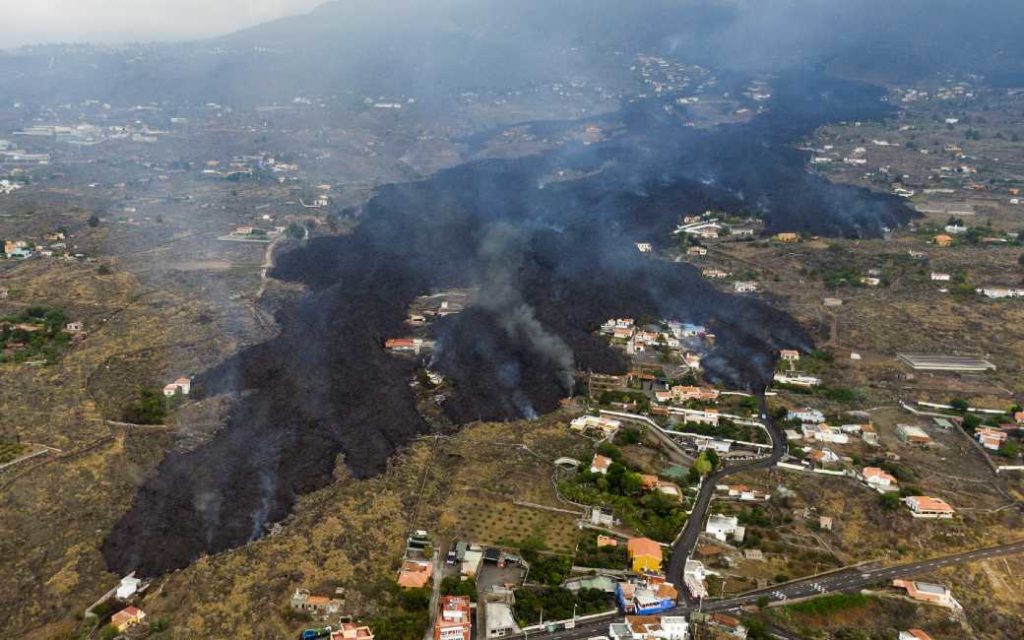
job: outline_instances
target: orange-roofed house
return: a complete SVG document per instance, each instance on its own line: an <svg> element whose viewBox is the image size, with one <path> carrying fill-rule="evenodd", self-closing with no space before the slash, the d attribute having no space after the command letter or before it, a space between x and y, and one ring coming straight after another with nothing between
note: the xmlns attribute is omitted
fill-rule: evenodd
<svg viewBox="0 0 1024 640"><path fill-rule="evenodd" d="M393 338L385 341L385 348L390 351L419 353L420 350L424 345L422 338Z"/></svg>
<svg viewBox="0 0 1024 640"><path fill-rule="evenodd" d="M920 629L909 629L905 631L900 631L898 640L932 640L932 637L924 631Z"/></svg>
<svg viewBox="0 0 1024 640"><path fill-rule="evenodd" d="M745 638L748 630L742 625L740 620L732 616L722 613L713 613L708 618L708 624L724 631L730 636L740 638Z"/></svg>
<svg viewBox="0 0 1024 640"><path fill-rule="evenodd" d="M1000 430L987 427L981 427L976 430L975 434L980 444L986 449L998 451L1005 442L1008 436L1006 432Z"/></svg>
<svg viewBox="0 0 1024 640"><path fill-rule="evenodd" d="M340 628L332 632L330 636L331 640L374 640L374 636L370 627L349 622L341 624Z"/></svg>
<svg viewBox="0 0 1024 640"><path fill-rule="evenodd" d="M893 587L906 590L907 596L912 599L948 607L953 608L960 608L960 604L954 599L950 590L945 586L932 583L913 581L899 579L895 579L891 582Z"/></svg>
<svg viewBox="0 0 1024 640"><path fill-rule="evenodd" d="M687 400L715 401L719 396L719 391L713 388L688 385L676 385L671 388L672 399L678 402L689 401Z"/></svg>
<svg viewBox="0 0 1024 640"><path fill-rule="evenodd" d="M785 243L793 243L799 241L799 235L794 232L782 232L777 234L776 234L775 238L780 242Z"/></svg>
<svg viewBox="0 0 1024 640"><path fill-rule="evenodd" d="M955 512L953 508L942 499L928 496L909 496L903 499L905 503L910 509L913 516L918 518L947 519L952 518Z"/></svg>
<svg viewBox="0 0 1024 640"><path fill-rule="evenodd" d="M187 377L181 377L163 387L163 394L167 397L175 396L179 392L183 395L189 395L191 388L191 379Z"/></svg>
<svg viewBox="0 0 1024 640"><path fill-rule="evenodd" d="M785 361L797 361L800 359L800 355L799 351L791 349L784 349L780 351L780 358Z"/></svg>
<svg viewBox="0 0 1024 640"><path fill-rule="evenodd" d="M343 604L341 600L321 595L313 595L307 589L297 588L291 599L291 608L295 611L311 614L323 618L338 614Z"/></svg>
<svg viewBox="0 0 1024 640"><path fill-rule="evenodd" d="M397 580L399 586L403 588L421 588L426 586L429 582L432 576L433 570L433 563L425 561L415 561L407 560L403 564L399 572Z"/></svg>
<svg viewBox="0 0 1024 640"><path fill-rule="evenodd" d="M620 541L616 538L598 534L596 541L596 546L600 548L601 547L617 547Z"/></svg>
<svg viewBox="0 0 1024 640"><path fill-rule="evenodd" d="M139 624L145 619L146 615L143 611L133 606L130 606L112 615L111 623L119 632L123 632L130 627Z"/></svg>
<svg viewBox="0 0 1024 640"><path fill-rule="evenodd" d="M656 572L660 572L662 566L663 552L660 544L655 541L648 538L631 538L627 543L627 551L631 564L632 571L636 573Z"/></svg>
<svg viewBox="0 0 1024 640"><path fill-rule="evenodd" d="M642 483L643 488L646 490L650 490L654 489L658 486L659 480L656 475L648 474L640 474L639 476Z"/></svg>
<svg viewBox="0 0 1024 640"><path fill-rule="evenodd" d="M862 469L861 475L866 484L880 492L898 491L898 483L896 478L882 469L877 467L866 467Z"/></svg>
<svg viewBox="0 0 1024 640"><path fill-rule="evenodd" d="M829 449L823 449L809 451L806 458L811 461L822 465L838 463L840 459L839 456Z"/></svg>
<svg viewBox="0 0 1024 640"><path fill-rule="evenodd" d="M934 237L933 240L936 245L940 247L948 247L952 245L953 239L952 237L946 234L939 234Z"/></svg>
<svg viewBox="0 0 1024 640"><path fill-rule="evenodd" d="M611 458L599 454L595 454L590 468L590 472L599 474L606 475L613 461Z"/></svg>

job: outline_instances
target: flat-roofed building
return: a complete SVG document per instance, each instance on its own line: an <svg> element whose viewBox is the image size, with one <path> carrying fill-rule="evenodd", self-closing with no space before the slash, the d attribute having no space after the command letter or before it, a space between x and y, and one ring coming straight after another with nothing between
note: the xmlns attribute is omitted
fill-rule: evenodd
<svg viewBox="0 0 1024 640"><path fill-rule="evenodd" d="M908 597L920 601L956 609L960 609L960 605L955 599L949 589L943 585L923 582L898 579L894 579L892 583L893 587L906 590Z"/></svg>
<svg viewBox="0 0 1024 640"><path fill-rule="evenodd" d="M471 612L471 602L469 596L443 596L440 602L439 611L434 630L434 640L470 640L471 636L472 617Z"/></svg>
<svg viewBox="0 0 1024 640"><path fill-rule="evenodd" d="M917 426L901 424L897 426L896 432L901 441L907 444L920 445L924 446L931 443L931 438L924 430Z"/></svg>
<svg viewBox="0 0 1024 640"><path fill-rule="evenodd" d="M929 371L952 371L981 372L989 370L995 370L996 366L983 358L924 354L918 354L898 353L896 358L916 370Z"/></svg>
<svg viewBox="0 0 1024 640"><path fill-rule="evenodd" d="M952 518L955 512L953 508L942 499L929 496L907 496L903 501L910 509L914 517L919 518L946 519Z"/></svg>
<svg viewBox="0 0 1024 640"><path fill-rule="evenodd" d="M503 602L487 602L485 605L485 614L486 636L488 639L505 637L518 634L520 631L510 606Z"/></svg>

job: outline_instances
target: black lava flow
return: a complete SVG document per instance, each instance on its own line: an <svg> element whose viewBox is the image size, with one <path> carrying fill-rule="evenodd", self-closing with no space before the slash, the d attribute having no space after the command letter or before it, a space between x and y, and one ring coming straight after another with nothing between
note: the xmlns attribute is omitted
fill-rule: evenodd
<svg viewBox="0 0 1024 640"><path fill-rule="evenodd" d="M593 333L609 317L672 318L711 326L718 344L703 361L712 379L736 387L757 388L769 381L778 347L810 348L808 337L790 317L757 299L726 294L707 284L692 267L639 255L633 242L667 243L680 214L712 208L761 215L770 230L804 230L825 235L872 235L906 221L911 213L895 198L831 184L805 169L807 157L792 145L826 121L875 118L887 113L875 89L816 77L780 79L773 110L749 123L702 131L684 127L659 104L636 104L607 119L624 125L624 133L601 144L572 146L522 159L473 161L417 182L385 186L361 209L361 224L352 235L319 238L280 256L273 277L306 285L309 291L293 306L277 312L281 334L204 373L197 382L210 394L243 391L225 425L207 445L187 453L169 453L105 541L102 551L111 571L151 576L188 565L201 555L234 548L262 535L267 524L286 517L297 496L329 484L339 453L357 478L381 473L390 455L428 427L418 413L409 383L417 365L412 360L388 356L381 346L385 338L403 335L407 308L417 295L445 288L476 286L481 292L470 309L434 324L437 347L432 364L450 380L454 390L442 406L453 422L518 419L550 411L571 392L573 370L623 373L624 359ZM542 177L565 167L594 173L583 180L543 184Z"/></svg>

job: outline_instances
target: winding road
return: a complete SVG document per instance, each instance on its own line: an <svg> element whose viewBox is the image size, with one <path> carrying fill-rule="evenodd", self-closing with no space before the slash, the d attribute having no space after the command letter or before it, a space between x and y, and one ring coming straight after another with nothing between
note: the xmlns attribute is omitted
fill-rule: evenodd
<svg viewBox="0 0 1024 640"><path fill-rule="evenodd" d="M704 521L717 485L719 481L731 475L745 471L772 467L784 457L788 451L785 434L775 424L768 413L765 395L759 395L761 417L772 440L772 451L770 456L741 464L723 467L707 476L702 483L691 513L673 546L671 559L666 571L666 577L671 581L688 604L696 605L698 601L690 596L684 585L683 576L686 561L691 557L702 529Z"/></svg>

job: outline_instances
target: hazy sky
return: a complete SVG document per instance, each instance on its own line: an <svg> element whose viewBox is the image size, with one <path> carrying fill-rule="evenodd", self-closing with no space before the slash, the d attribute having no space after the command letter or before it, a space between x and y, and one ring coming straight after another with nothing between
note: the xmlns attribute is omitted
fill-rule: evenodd
<svg viewBox="0 0 1024 640"><path fill-rule="evenodd" d="M40 42L115 42L188 39L221 34L279 17L306 12L326 0L0 0L0 49Z"/></svg>

